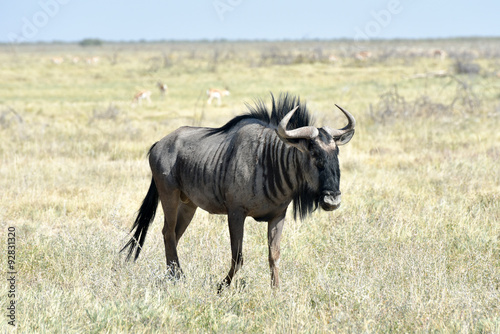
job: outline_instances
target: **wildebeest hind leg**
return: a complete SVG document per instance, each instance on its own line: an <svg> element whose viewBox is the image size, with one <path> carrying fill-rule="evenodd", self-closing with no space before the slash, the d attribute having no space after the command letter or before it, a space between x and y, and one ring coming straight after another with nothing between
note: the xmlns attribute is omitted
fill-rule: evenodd
<svg viewBox="0 0 500 334"><path fill-rule="evenodd" d="M176 227L175 228L176 240L177 244L190 223L196 211L197 206L190 201L187 203L181 203L178 210Z"/></svg>
<svg viewBox="0 0 500 334"><path fill-rule="evenodd" d="M173 278L179 278L182 274L177 253L177 247L176 228L177 224L178 210L180 203L180 193L178 190L170 191L166 191L163 187L158 187L159 194L164 213L164 225L162 232L164 239L166 262L169 273Z"/></svg>

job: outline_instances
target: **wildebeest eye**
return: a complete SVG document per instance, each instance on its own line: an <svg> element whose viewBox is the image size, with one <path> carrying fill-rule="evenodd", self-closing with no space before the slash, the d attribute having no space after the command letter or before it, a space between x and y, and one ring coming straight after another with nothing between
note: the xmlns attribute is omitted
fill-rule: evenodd
<svg viewBox="0 0 500 334"><path fill-rule="evenodd" d="M325 167L325 163L323 159L319 158L318 160L317 158L316 165L318 168L319 169L324 169Z"/></svg>

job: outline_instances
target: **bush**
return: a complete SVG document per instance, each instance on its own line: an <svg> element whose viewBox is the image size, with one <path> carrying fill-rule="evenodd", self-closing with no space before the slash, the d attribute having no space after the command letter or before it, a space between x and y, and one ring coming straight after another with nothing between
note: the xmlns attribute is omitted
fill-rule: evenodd
<svg viewBox="0 0 500 334"><path fill-rule="evenodd" d="M481 68L479 64L457 60L454 66L455 72L457 74L479 74Z"/></svg>
<svg viewBox="0 0 500 334"><path fill-rule="evenodd" d="M92 46L100 46L103 44L102 40L98 39L94 39L88 38L87 39L83 39L83 40L79 42L79 45L83 47Z"/></svg>

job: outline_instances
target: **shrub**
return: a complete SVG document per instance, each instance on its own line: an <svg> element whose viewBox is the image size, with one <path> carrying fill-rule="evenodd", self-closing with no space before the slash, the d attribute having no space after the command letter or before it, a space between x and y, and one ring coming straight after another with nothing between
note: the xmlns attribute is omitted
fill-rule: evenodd
<svg viewBox="0 0 500 334"><path fill-rule="evenodd" d="M456 74L479 74L479 73L481 69L480 65L476 64L477 63L466 62L461 60L457 60L454 65L454 69Z"/></svg>
<svg viewBox="0 0 500 334"><path fill-rule="evenodd" d="M79 45L83 47L92 46L101 46L103 43L103 41L99 39L93 38L86 38L88 39L83 39L83 40L79 42Z"/></svg>

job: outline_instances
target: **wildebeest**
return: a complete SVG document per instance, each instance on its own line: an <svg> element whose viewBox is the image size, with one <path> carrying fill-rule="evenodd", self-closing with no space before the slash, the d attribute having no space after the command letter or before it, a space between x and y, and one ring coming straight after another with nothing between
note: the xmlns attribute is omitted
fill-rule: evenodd
<svg viewBox="0 0 500 334"><path fill-rule="evenodd" d="M279 286L278 265L280 254L280 241L286 212L289 205L293 201L294 217L304 217L319 207L327 211L336 210L340 205L341 194L339 189L340 175L338 156L339 146L348 143L354 134L355 120L352 114L337 106L347 116L348 123L343 129L319 128L312 126L311 115L297 97L282 93L277 100L272 95L272 108L271 113L262 101L250 106L248 113L236 117L220 128L181 127L152 146L149 152L149 161L152 172L152 181L132 228L134 235L122 250L128 249L128 259L135 253L135 260L139 256L150 224L153 220L160 199L164 213L163 233L167 266L171 275L179 277L181 272L177 251L177 245L198 207L214 214L226 214L228 218L232 257L231 268L219 286L219 290L230 285L235 274L243 263L242 250L245 218L249 216L258 221L268 221L268 244L272 286Z"/></svg>

